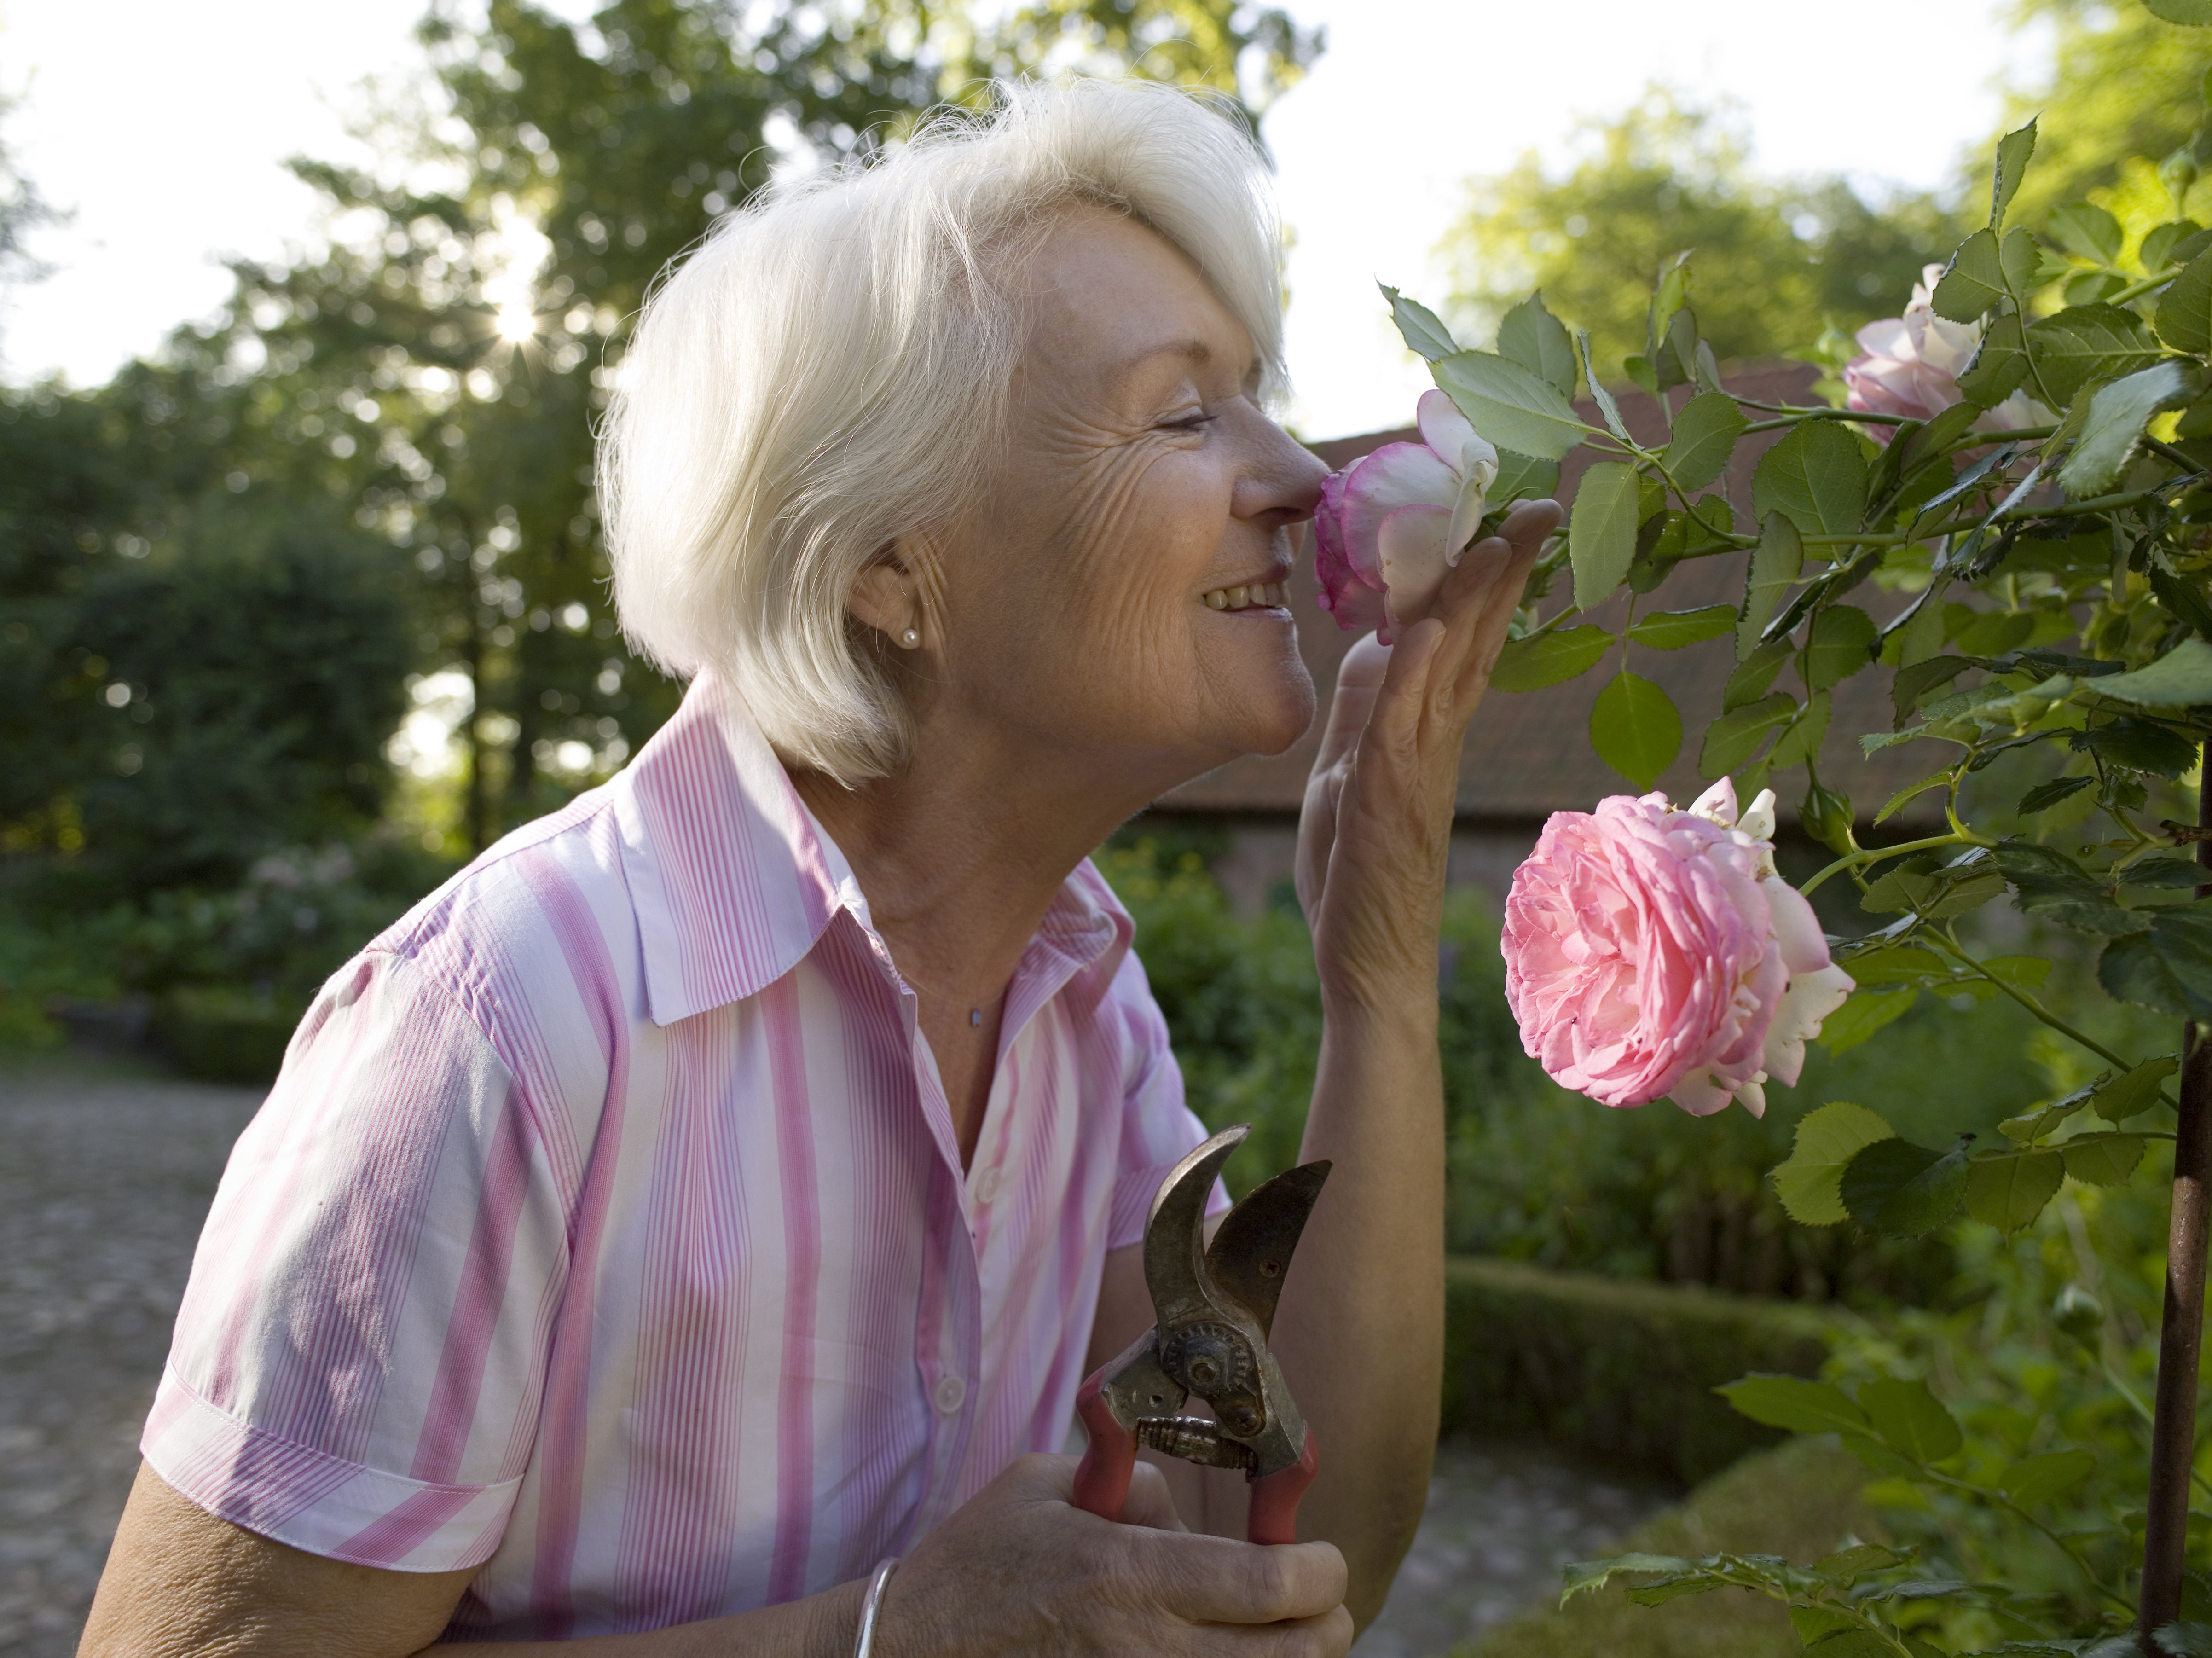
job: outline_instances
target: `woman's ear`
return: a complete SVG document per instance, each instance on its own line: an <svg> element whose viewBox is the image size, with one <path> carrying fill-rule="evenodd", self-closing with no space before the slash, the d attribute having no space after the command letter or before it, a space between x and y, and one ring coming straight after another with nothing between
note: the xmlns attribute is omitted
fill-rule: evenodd
<svg viewBox="0 0 2212 1658"><path fill-rule="evenodd" d="M855 578L848 598L848 611L862 624L882 634L896 646L915 648L929 635L932 607L927 596L935 585L930 577L934 567L926 547L911 544L903 537L886 545Z"/></svg>

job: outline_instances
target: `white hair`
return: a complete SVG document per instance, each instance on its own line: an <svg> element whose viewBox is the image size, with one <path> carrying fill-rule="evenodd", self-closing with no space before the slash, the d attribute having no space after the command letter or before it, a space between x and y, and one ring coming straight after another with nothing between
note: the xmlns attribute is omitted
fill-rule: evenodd
<svg viewBox="0 0 2212 1658"><path fill-rule="evenodd" d="M647 300L600 436L598 482L624 635L644 657L684 678L711 667L732 683L781 758L847 783L899 770L911 746L908 712L883 664L883 641L848 616L856 577L898 537L957 525L972 510L1003 434L1009 384L1029 326L1018 283L1024 263L1066 210L1091 204L1139 221L1188 256L1254 342L1267 394L1282 386L1279 234L1264 156L1242 123L1206 97L1151 82L1080 80L1001 85L988 112L942 112L878 158L769 189L722 221Z"/></svg>

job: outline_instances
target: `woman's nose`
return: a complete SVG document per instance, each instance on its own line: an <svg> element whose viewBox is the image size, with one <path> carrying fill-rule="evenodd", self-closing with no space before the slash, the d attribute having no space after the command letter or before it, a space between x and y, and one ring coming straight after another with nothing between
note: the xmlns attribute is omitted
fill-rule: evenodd
<svg viewBox="0 0 2212 1658"><path fill-rule="evenodd" d="M1328 469L1320 459L1297 441L1273 421L1261 415L1255 422L1255 440L1259 452L1239 481L1231 508L1238 517L1254 519L1266 519L1282 525L1310 520L1317 507Z"/></svg>

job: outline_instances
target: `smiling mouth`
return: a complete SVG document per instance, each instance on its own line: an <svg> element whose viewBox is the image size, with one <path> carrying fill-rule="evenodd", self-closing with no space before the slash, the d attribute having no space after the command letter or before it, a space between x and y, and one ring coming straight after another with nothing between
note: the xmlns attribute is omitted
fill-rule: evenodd
<svg viewBox="0 0 2212 1658"><path fill-rule="evenodd" d="M1231 611L1262 608L1279 608L1285 604L1286 595L1286 583L1277 581L1241 585L1208 591L1203 596L1203 602L1210 610Z"/></svg>

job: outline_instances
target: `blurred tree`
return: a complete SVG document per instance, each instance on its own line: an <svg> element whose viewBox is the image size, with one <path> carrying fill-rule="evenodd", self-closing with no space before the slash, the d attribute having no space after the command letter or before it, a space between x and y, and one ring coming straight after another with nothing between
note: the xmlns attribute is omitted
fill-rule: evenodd
<svg viewBox="0 0 2212 1658"><path fill-rule="evenodd" d="M1468 338L1487 338L1504 309L1539 287L1557 315L1590 331L1601 373L1615 374L1623 355L1645 349L1645 301L1659 268L1682 251L1694 249L1691 299L1702 332L1722 358L1772 349L1777 341L1813 344L1832 321L1847 327L1897 310L1925 264L1946 258L1961 234L1956 218L1929 194L1906 194L1875 204L1838 177L1772 180L1753 172L1740 114L1727 106L1698 107L1656 86L1619 118L1578 125L1579 160L1564 174L1549 172L1533 152L1503 175L1472 181L1468 209L1441 244L1453 271L1452 312Z"/></svg>
<svg viewBox="0 0 2212 1658"><path fill-rule="evenodd" d="M1123 69L1212 86L1255 112L1302 70L1321 46L1279 11L1222 0L1040 0L982 29L958 6L740 7L718 0L617 0L577 24L522 0L492 0L479 26L441 0L422 30L436 83L419 106L389 106L374 137L393 165L378 174L296 162L332 208L332 244L322 256L289 267L241 264L229 326L197 345L207 365L247 361L257 370L241 412L254 477L337 490L412 560L426 603L425 661L463 669L472 685L465 838L475 847L615 767L672 708L676 689L628 657L608 609L590 475L592 420L613 359L653 276L724 212L767 182L781 141L832 155L866 153L944 99L982 95L977 76L1068 67Z"/></svg>

